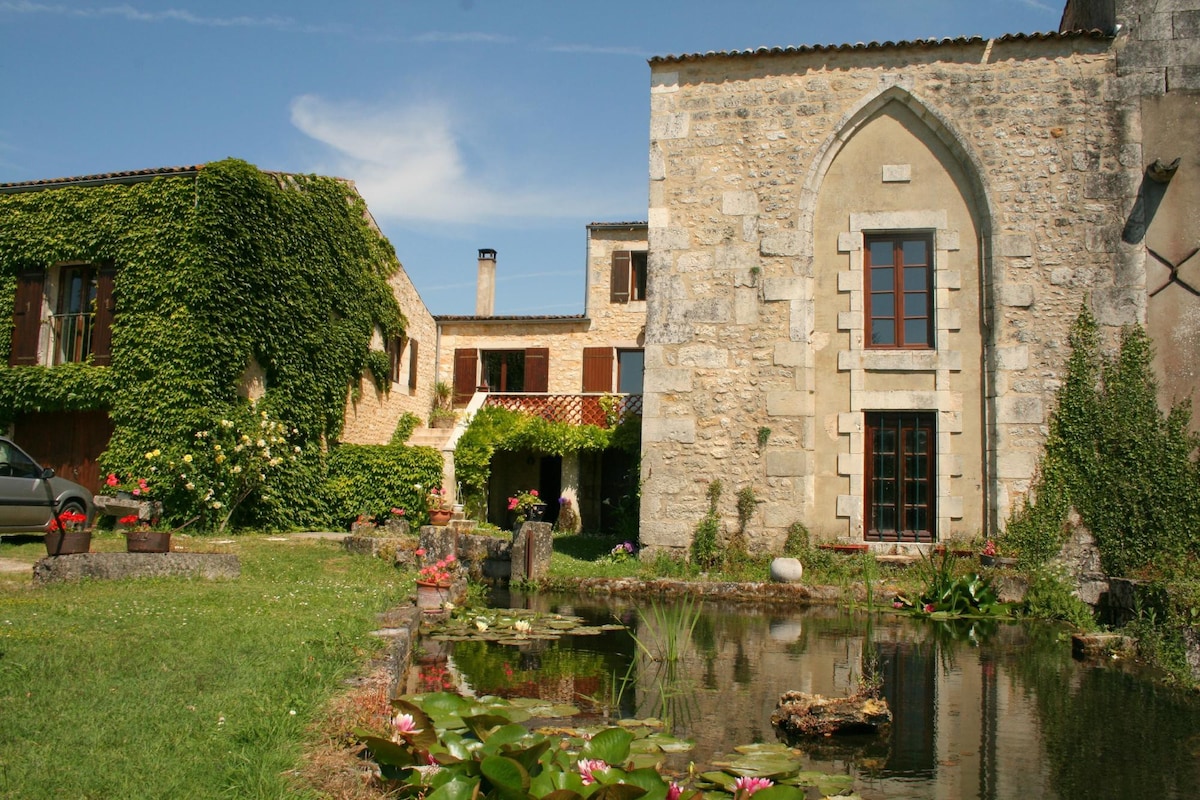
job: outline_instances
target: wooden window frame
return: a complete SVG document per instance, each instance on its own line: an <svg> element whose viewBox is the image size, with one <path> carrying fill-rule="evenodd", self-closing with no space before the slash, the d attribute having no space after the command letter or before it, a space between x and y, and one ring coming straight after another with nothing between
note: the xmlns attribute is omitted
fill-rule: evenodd
<svg viewBox="0 0 1200 800"><path fill-rule="evenodd" d="M612 252L610 280L610 302L622 304L633 302L645 301L648 295L647 286L648 252L644 250L620 250Z"/></svg>
<svg viewBox="0 0 1200 800"><path fill-rule="evenodd" d="M895 231L891 232L865 234L863 251L864 274L864 345L867 349L936 349L934 273L934 245L932 233L927 231ZM893 257L892 265L893 277L890 289L876 290L873 283L872 243L891 242ZM926 264L906 266L903 253L903 243L921 241L926 246ZM925 288L921 290L906 290L904 283L906 268L924 267L925 273ZM923 317L905 314L905 294L924 294L927 314ZM874 328L876 319L891 321L894 326L893 343L875 343ZM925 342L908 343L905 336L906 322L925 319ZM892 296L893 316L877 316L873 315L875 295L888 295Z"/></svg>
<svg viewBox="0 0 1200 800"><path fill-rule="evenodd" d="M937 513L936 411L878 411L865 414L866 431L864 497L864 537L867 541L890 542L934 542L937 538ZM895 528L881 529L876 523L877 507L884 504L875 502L876 476L876 433L883 429L894 429L896 436L896 451L891 454L895 459L895 498L893 503L896 523ZM905 452L905 432L920 430L926 432L924 452ZM928 525L927 529L907 529L904 525L907 511L924 508ZM925 457L926 471L924 477L910 478L907 455L921 455ZM926 503L918 502L910 496L909 485L918 481L925 484Z"/></svg>

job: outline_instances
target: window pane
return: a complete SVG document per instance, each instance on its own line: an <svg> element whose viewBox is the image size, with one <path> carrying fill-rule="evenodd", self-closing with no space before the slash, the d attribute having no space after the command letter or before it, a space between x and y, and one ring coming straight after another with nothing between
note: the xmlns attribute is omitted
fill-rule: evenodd
<svg viewBox="0 0 1200 800"><path fill-rule="evenodd" d="M618 352L618 367L619 373L618 392L628 394L640 394L643 390L644 352L640 350L624 350Z"/></svg>
<svg viewBox="0 0 1200 800"><path fill-rule="evenodd" d="M893 320L872 320L871 327L871 344L876 345L893 345L896 343L895 334L895 325Z"/></svg>
<svg viewBox="0 0 1200 800"><path fill-rule="evenodd" d="M930 345L928 333L928 322L924 319L910 320L904 322L904 336L906 345Z"/></svg>
<svg viewBox="0 0 1200 800"><path fill-rule="evenodd" d="M874 452L878 454L894 454L896 451L896 433L894 429L887 428L877 429L875 433Z"/></svg>
<svg viewBox="0 0 1200 800"><path fill-rule="evenodd" d="M871 271L871 291L890 291L894 290L894 269L889 267L885 268L873 268Z"/></svg>
<svg viewBox="0 0 1200 800"><path fill-rule="evenodd" d="M902 247L904 265L929 264L926 240L911 240L903 242Z"/></svg>
<svg viewBox="0 0 1200 800"><path fill-rule="evenodd" d="M871 294L871 316L877 318L881 317L888 318L895 316L895 299L893 294L889 293Z"/></svg>
<svg viewBox="0 0 1200 800"><path fill-rule="evenodd" d="M894 245L893 241L888 240L886 241L874 241L869 243L869 252L870 262L872 266L889 265L894 264Z"/></svg>
<svg viewBox="0 0 1200 800"><path fill-rule="evenodd" d="M927 310L928 302L928 295L922 293L906 292L904 295L904 313L905 317L924 317L928 316Z"/></svg>
<svg viewBox="0 0 1200 800"><path fill-rule="evenodd" d="M925 291L928 287L928 270L923 267L906 267L904 270L904 289L908 291Z"/></svg>

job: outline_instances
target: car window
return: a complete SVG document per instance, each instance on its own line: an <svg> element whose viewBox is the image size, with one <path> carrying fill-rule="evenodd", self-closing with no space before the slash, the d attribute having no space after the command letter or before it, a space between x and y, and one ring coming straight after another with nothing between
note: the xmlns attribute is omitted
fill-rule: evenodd
<svg viewBox="0 0 1200 800"><path fill-rule="evenodd" d="M8 461L11 467L11 476L21 478L32 478L39 477L41 471L36 463L21 451L12 448L8 456Z"/></svg>

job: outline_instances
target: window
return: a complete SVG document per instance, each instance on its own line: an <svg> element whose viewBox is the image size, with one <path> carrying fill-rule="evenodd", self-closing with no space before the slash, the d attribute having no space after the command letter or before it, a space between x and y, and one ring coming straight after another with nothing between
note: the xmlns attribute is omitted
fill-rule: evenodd
<svg viewBox="0 0 1200 800"><path fill-rule="evenodd" d="M399 384L405 369L404 355L407 348L408 354L407 368L408 372L408 388L409 394L414 394L417 387L418 341L394 336L389 342L387 348L389 359L389 374L388 379L390 384Z"/></svg>
<svg viewBox="0 0 1200 800"><path fill-rule="evenodd" d="M454 372L454 405L461 406L469 403L475 391L518 393L546 393L548 389L548 348L529 348L522 350L502 350L480 351L473 348L455 349Z"/></svg>
<svg viewBox="0 0 1200 800"><path fill-rule="evenodd" d="M644 350L619 350L617 354L618 368L618 392L622 394L641 394L643 390Z"/></svg>
<svg viewBox="0 0 1200 800"><path fill-rule="evenodd" d="M51 284L47 293L47 270L30 270L19 275L14 307L14 330L9 364L13 366L45 363L53 365L91 360L94 365L108 365L111 361L111 329L114 311L114 291L115 271L112 267L89 264L71 264L52 268L49 273ZM48 319L49 337L44 357L42 347L43 314L47 299L51 300Z"/></svg>
<svg viewBox="0 0 1200 800"><path fill-rule="evenodd" d="M933 324L932 238L927 234L888 234L866 236L867 348L932 348L935 342Z"/></svg>
<svg viewBox="0 0 1200 800"><path fill-rule="evenodd" d="M932 412L879 412L867 414L866 491L866 539L873 541L933 542L935 517L934 416Z"/></svg>
<svg viewBox="0 0 1200 800"><path fill-rule="evenodd" d="M644 301L647 297L647 253L643 251L615 251L612 255L611 284L611 303L626 303L634 301Z"/></svg>
<svg viewBox="0 0 1200 800"><path fill-rule="evenodd" d="M525 354L523 350L511 351L483 351L481 359L482 366L481 385L486 386L490 392L523 392L525 384Z"/></svg>

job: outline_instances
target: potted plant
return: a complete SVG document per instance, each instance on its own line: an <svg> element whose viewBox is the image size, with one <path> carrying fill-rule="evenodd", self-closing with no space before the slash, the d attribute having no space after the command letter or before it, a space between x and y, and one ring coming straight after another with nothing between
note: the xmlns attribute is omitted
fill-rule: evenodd
<svg viewBox="0 0 1200 800"><path fill-rule="evenodd" d="M417 574L417 606L427 611L436 611L442 609L445 603L450 602L451 587L453 580L457 573L458 563L455 555L451 553L436 562L421 567ZM425 556L425 550L419 547L415 552L419 560Z"/></svg>
<svg viewBox="0 0 1200 800"><path fill-rule="evenodd" d="M454 426L457 417L452 407L452 399L453 391L451 386L444 382L440 381L435 384L434 391L435 396L429 419L429 427L434 428L449 428Z"/></svg>
<svg viewBox="0 0 1200 800"><path fill-rule="evenodd" d="M130 553L170 553L171 532L154 530L154 526L157 520L142 519L138 514L130 514L118 519L118 523L126 537L126 550Z"/></svg>
<svg viewBox="0 0 1200 800"><path fill-rule="evenodd" d="M69 555L89 552L92 534L86 514L72 510L56 512L47 524L44 542L49 556Z"/></svg>
<svg viewBox="0 0 1200 800"><path fill-rule="evenodd" d="M428 490L425 497L426 505L430 518L430 524L437 526L443 526L448 523L452 515L452 511L446 492L440 487L433 487Z"/></svg>
<svg viewBox="0 0 1200 800"><path fill-rule="evenodd" d="M518 528L526 521L537 522L542 520L547 505L540 499L538 489L522 490L514 496L508 498L508 510L516 513L514 526Z"/></svg>

